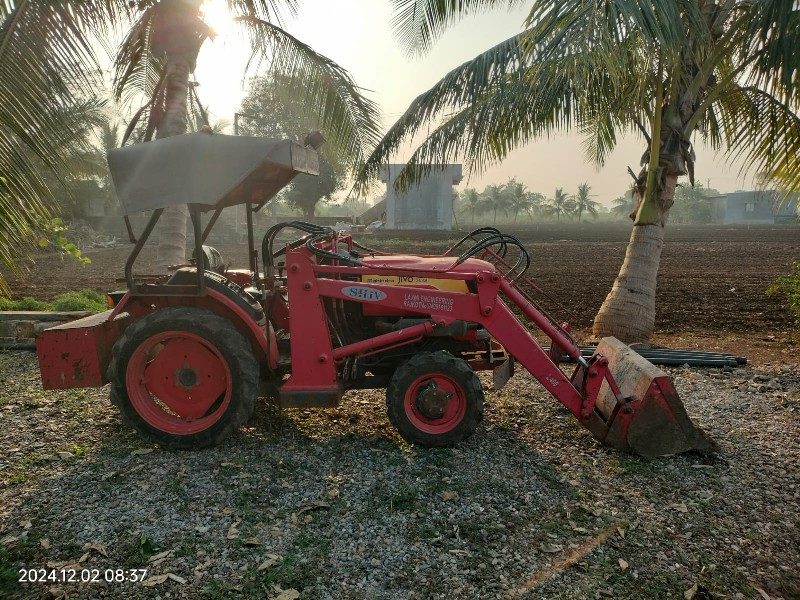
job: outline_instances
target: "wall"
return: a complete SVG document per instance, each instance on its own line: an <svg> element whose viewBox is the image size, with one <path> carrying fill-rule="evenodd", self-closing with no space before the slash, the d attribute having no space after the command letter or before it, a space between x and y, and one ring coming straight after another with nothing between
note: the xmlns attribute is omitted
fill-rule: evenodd
<svg viewBox="0 0 800 600"><path fill-rule="evenodd" d="M434 165L432 172L417 185L410 188L405 192L397 193L394 189L394 184L398 175L405 165L392 163L385 168L381 180L387 183L386 202L386 229L443 229L448 230L452 228L453 193L452 186L460 182L462 178L462 168L460 164Z"/></svg>

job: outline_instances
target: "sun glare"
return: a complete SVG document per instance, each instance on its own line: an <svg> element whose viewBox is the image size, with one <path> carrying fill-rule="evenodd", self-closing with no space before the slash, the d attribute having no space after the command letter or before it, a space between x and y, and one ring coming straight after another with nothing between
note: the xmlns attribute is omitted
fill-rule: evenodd
<svg viewBox="0 0 800 600"><path fill-rule="evenodd" d="M219 37L224 37L230 32L233 26L233 20L228 10L226 0L206 0L202 6L203 18L206 24L210 26Z"/></svg>

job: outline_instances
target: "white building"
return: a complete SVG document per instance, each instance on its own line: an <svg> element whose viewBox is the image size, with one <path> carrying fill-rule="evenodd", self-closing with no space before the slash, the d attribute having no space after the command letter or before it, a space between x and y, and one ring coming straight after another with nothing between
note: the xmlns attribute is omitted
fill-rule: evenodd
<svg viewBox="0 0 800 600"><path fill-rule="evenodd" d="M432 172L418 184L401 193L395 193L394 184L398 175L405 165L401 164L390 164L385 168L381 180L387 184L386 201L386 229L441 229L448 230L452 228L453 206L453 186L462 181L462 164L434 165Z"/></svg>

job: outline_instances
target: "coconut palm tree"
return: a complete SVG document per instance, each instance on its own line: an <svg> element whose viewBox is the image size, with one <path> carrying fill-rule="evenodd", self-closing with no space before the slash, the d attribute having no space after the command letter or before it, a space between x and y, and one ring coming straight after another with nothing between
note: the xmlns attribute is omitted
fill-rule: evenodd
<svg viewBox="0 0 800 600"><path fill-rule="evenodd" d="M464 212L470 213L472 225L474 226L476 212L482 212L482 199L476 188L467 188L461 193L461 198L465 206Z"/></svg>
<svg viewBox="0 0 800 600"><path fill-rule="evenodd" d="M616 218L620 219L631 218L635 218L636 202L634 191L630 190L623 195L614 199L612 202L611 214Z"/></svg>
<svg viewBox="0 0 800 600"><path fill-rule="evenodd" d="M56 152L71 135L71 124L61 107L80 104L76 97L99 86L95 48L106 44L111 33L128 28L115 60L114 95L123 102L134 103L143 96L144 104L134 117L127 135L139 130L141 141L180 134L187 130L187 105L203 112L190 78L200 47L215 34L202 19L201 0L62 0L8 0L0 3L0 214L0 261L13 266L32 228L52 215L52 196L30 161L20 157L20 148L64 174L64 158ZM379 136L377 105L366 99L346 71L282 29L286 17L295 15L297 0L226 0L228 9L253 46L249 65L266 61L271 71L291 78L294 93L303 95L341 160L355 169ZM162 218L161 264L184 263L186 210L167 210Z"/></svg>
<svg viewBox="0 0 800 600"><path fill-rule="evenodd" d="M338 160L355 170L377 140L379 122L376 105L364 98L347 71L286 32L282 27L282 12L295 13L296 0L228 0L226 4L233 17L252 42L252 61L270 60L272 75L284 82L283 89L288 96L304 97L309 114L316 115L316 125L325 132ZM142 9L118 53L116 61L115 94L120 99L133 88L149 99L136 116L147 115L145 135L154 133L157 139L185 133L187 126L187 103L194 102L200 106L193 88L190 95L190 80L200 47L215 34L203 20L200 0L150 0L139 4ZM186 207L174 207L164 211L159 246L159 263L162 267L185 262Z"/></svg>
<svg viewBox="0 0 800 600"><path fill-rule="evenodd" d="M572 202L569 196L564 192L563 188L556 188L553 198L546 200L545 203L550 213L557 215L557 222L560 223L561 215L567 216L573 213L574 206L574 202Z"/></svg>
<svg viewBox="0 0 800 600"><path fill-rule="evenodd" d="M460 155L477 170L506 157L512 150L550 133L576 128L584 136L587 158L601 165L622 134L638 133L645 144L639 173L629 170L634 179L637 204L629 246L621 270L594 323L595 335L615 335L627 341L646 341L654 327L656 281L666 223L679 176L694 181L695 155L692 144L696 133L714 149L726 151L742 161L744 170L762 173L788 192L800 188L800 12L796 3L785 0L641 0L527 0L531 8L522 32L450 71L430 89L417 97L384 137L365 165L364 178L376 176L392 154L435 119L437 125L417 148L397 182L400 187L424 175L434 163L445 163ZM401 43L411 54L427 51L446 28L466 13L521 4L521 0L478 0L459 2L395 0L394 22Z"/></svg>
<svg viewBox="0 0 800 600"><path fill-rule="evenodd" d="M487 185L482 194L482 206L486 212L491 211L493 214L493 224L496 225L498 209L507 215L508 201L504 191L504 186L491 184L493 185Z"/></svg>
<svg viewBox="0 0 800 600"><path fill-rule="evenodd" d="M519 213L524 212L530 216L533 208L534 196L526 190L526 186L512 177L505 185L505 189L507 196L507 200L509 208L514 216L514 223L516 224Z"/></svg>
<svg viewBox="0 0 800 600"><path fill-rule="evenodd" d="M575 208L579 224L582 218L582 213L587 212L596 218L598 214L597 208L600 204L592 199L590 194L591 188L588 184L584 182L578 186L578 191L574 198Z"/></svg>

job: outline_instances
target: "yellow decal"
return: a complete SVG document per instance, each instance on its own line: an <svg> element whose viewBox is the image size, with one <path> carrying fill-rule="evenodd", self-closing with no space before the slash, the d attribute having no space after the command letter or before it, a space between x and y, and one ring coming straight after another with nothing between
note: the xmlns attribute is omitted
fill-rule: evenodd
<svg viewBox="0 0 800 600"><path fill-rule="evenodd" d="M442 279L423 277L391 276L380 275L362 275L361 279L362 283L366 283L396 286L421 287L430 287L445 291L468 292L466 281L453 279Z"/></svg>

